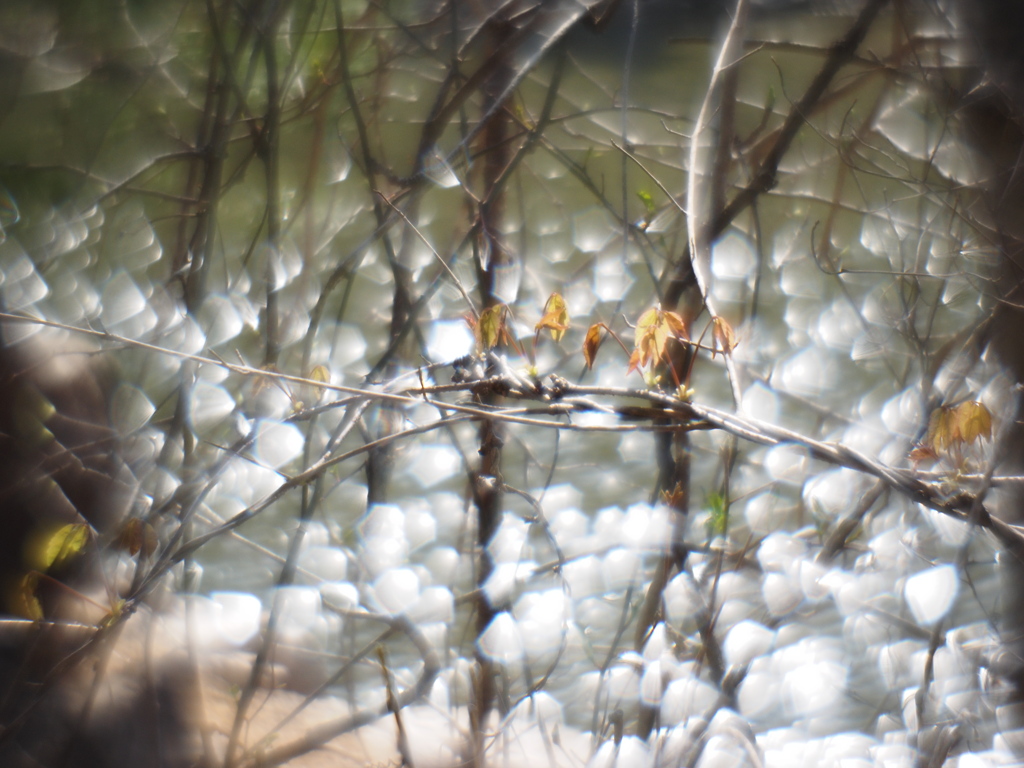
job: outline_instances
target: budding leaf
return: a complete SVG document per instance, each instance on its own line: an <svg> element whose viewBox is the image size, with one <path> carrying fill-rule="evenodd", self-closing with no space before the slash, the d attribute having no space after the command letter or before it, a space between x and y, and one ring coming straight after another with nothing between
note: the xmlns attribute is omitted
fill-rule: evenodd
<svg viewBox="0 0 1024 768"><path fill-rule="evenodd" d="M552 339L557 342L562 340L570 322L567 306L562 296L556 292L551 294L545 305L543 318L535 325L535 331L538 332L546 327L551 333Z"/></svg>
<svg viewBox="0 0 1024 768"><path fill-rule="evenodd" d="M653 216L657 209L653 197L650 192L644 190L640 190L636 192L636 194L643 204L647 215L649 217Z"/></svg>
<svg viewBox="0 0 1024 768"><path fill-rule="evenodd" d="M100 628L104 628L112 626L120 619L123 614L126 601L122 599L118 599L112 602L110 611L103 618L99 623Z"/></svg>
<svg viewBox="0 0 1024 768"><path fill-rule="evenodd" d="M664 488L661 493L661 499L664 504L674 509L683 509L688 497L686 486L682 483L678 482L671 492Z"/></svg>
<svg viewBox="0 0 1024 768"><path fill-rule="evenodd" d="M718 493L713 492L708 496L709 515L706 521L706 527L707 531L710 536L716 536L723 535L727 530L729 519L729 506L725 497Z"/></svg>

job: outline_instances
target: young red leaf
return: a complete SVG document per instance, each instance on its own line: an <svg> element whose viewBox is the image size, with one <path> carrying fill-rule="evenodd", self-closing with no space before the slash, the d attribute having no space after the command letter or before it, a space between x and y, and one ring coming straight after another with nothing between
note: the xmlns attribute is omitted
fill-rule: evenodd
<svg viewBox="0 0 1024 768"><path fill-rule="evenodd" d="M911 450L909 457L914 463L915 465L927 461L934 461L938 459L938 456L932 448L928 446L920 445Z"/></svg>

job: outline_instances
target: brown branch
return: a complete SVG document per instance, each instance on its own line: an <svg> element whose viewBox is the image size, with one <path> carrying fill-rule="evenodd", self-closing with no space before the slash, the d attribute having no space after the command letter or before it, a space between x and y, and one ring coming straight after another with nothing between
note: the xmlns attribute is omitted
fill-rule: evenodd
<svg viewBox="0 0 1024 768"><path fill-rule="evenodd" d="M875 18L889 0L868 0L860 15L845 36L833 46L825 63L798 103L794 105L777 135L775 142L750 181L711 222L708 236L713 239L725 231L726 227L760 195L773 189L777 182L778 167L796 135L840 69L852 60ZM687 245L664 292L664 303L667 308L675 307L686 289L694 280L690 249Z"/></svg>

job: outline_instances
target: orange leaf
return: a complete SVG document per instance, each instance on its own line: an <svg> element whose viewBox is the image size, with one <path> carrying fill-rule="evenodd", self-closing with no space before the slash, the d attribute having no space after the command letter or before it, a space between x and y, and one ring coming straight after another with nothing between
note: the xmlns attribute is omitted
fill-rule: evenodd
<svg viewBox="0 0 1024 768"><path fill-rule="evenodd" d="M656 307L643 313L638 320L635 332L635 350L631 360L631 366L644 367L653 359L656 363L667 362L667 347L669 340L675 339L681 342L687 342L689 337L684 321L676 312L663 311Z"/></svg>
<svg viewBox="0 0 1024 768"><path fill-rule="evenodd" d="M663 321L655 327L652 339L651 349L649 351L652 357L658 362L664 361L668 341L671 337L667 326Z"/></svg>
<svg viewBox="0 0 1024 768"><path fill-rule="evenodd" d="M590 326L585 336L583 347L583 353L588 370L592 369L596 356L598 350L603 339L601 332L602 328L602 324L598 323Z"/></svg>
<svg viewBox="0 0 1024 768"><path fill-rule="evenodd" d="M717 316L713 318L713 330L714 346L716 350L720 350L725 354L731 354L737 343L734 331L729 323L722 317Z"/></svg>
<svg viewBox="0 0 1024 768"><path fill-rule="evenodd" d="M671 492L666 489L662 490L661 495L662 502L667 506L676 509L680 509L685 502L688 496L685 485L678 483Z"/></svg>
<svg viewBox="0 0 1024 768"><path fill-rule="evenodd" d="M557 293L552 293L545 304L544 315L534 328L537 333L544 328L549 329L553 340L557 342L561 340L569 326L569 316L567 306L562 296Z"/></svg>
<svg viewBox="0 0 1024 768"><path fill-rule="evenodd" d="M662 313L664 317L664 322L674 338L681 341L689 341L689 336L688 331L686 327L685 322L677 312L667 311Z"/></svg>
<svg viewBox="0 0 1024 768"><path fill-rule="evenodd" d="M157 546L157 537L153 526L139 518L131 518L124 525L116 541L116 546L127 551L134 556L141 551L147 557L153 553Z"/></svg>
<svg viewBox="0 0 1024 768"><path fill-rule="evenodd" d="M627 371L627 375L635 370L639 370L643 364L640 358L640 350L637 349L631 354Z"/></svg>

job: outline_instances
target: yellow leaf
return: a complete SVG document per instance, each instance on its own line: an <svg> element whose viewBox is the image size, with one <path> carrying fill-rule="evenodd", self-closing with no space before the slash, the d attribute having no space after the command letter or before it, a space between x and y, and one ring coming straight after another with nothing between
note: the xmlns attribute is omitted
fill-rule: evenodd
<svg viewBox="0 0 1024 768"><path fill-rule="evenodd" d="M931 413L924 447L937 454L945 453L957 445L974 443L980 438L991 439L992 427L992 416L987 407L977 401L967 401L955 406L942 406Z"/></svg>
<svg viewBox="0 0 1024 768"><path fill-rule="evenodd" d="M47 428L46 423L57 411L50 401L35 388L30 386L23 386L16 391L11 411L13 415L14 425L20 439L33 446L39 446L46 445L53 441L54 437L51 431Z"/></svg>
<svg viewBox="0 0 1024 768"><path fill-rule="evenodd" d="M62 526L54 531L45 541L41 553L40 564L41 570L45 572L54 566L58 566L79 553L87 543L89 535L89 528L87 524L81 523L74 523Z"/></svg>
<svg viewBox="0 0 1024 768"><path fill-rule="evenodd" d="M992 415L983 404L977 401L967 401L962 403L954 409L955 430L960 440L967 444L973 444L980 436L991 440L992 426Z"/></svg>
<svg viewBox="0 0 1024 768"><path fill-rule="evenodd" d="M14 610L25 618L35 621L41 620L44 616L41 604L36 594L38 582L38 573L30 572L23 577L19 582L15 592L14 604Z"/></svg>
<svg viewBox="0 0 1024 768"><path fill-rule="evenodd" d="M549 329L553 340L557 342L561 340L569 326L569 316L567 306L562 296L556 292L551 294L545 305L543 318L535 325L535 331L539 332L543 327Z"/></svg>
<svg viewBox="0 0 1024 768"><path fill-rule="evenodd" d="M652 217L656 213L657 209L654 199L650 192L644 190L640 190L636 192L636 194L643 204L646 212L647 217Z"/></svg>
<svg viewBox="0 0 1024 768"><path fill-rule="evenodd" d="M325 389L317 384L330 384L331 375L330 370L324 363L311 368L306 377L309 383L305 383L299 386L296 393L297 398L293 403L293 408L296 412L302 409L305 403L318 404L324 396Z"/></svg>
<svg viewBox="0 0 1024 768"><path fill-rule="evenodd" d="M257 376L254 380L250 397L254 399L258 397L263 391L273 386L287 386L273 377ZM280 372L274 364L269 364L260 369L275 374Z"/></svg>
<svg viewBox="0 0 1024 768"><path fill-rule="evenodd" d="M330 383L330 371L326 365L321 364L314 367L307 377L310 380L319 383Z"/></svg>
<svg viewBox="0 0 1024 768"><path fill-rule="evenodd" d="M484 352L497 346L505 333L504 322L505 305L496 305L482 311L476 328L478 341Z"/></svg>
<svg viewBox="0 0 1024 768"><path fill-rule="evenodd" d="M934 410L929 419L926 441L926 445L937 453L945 453L953 443L951 409L945 405Z"/></svg>
<svg viewBox="0 0 1024 768"><path fill-rule="evenodd" d="M656 308L652 308L641 315L637 322L635 333L635 346L640 349L647 339L654 331L658 323L659 310Z"/></svg>
<svg viewBox="0 0 1024 768"><path fill-rule="evenodd" d="M652 358L661 355L657 353L658 344L659 310L654 308L644 313L638 320L635 332L635 350L631 356L627 373L646 366Z"/></svg>
<svg viewBox="0 0 1024 768"><path fill-rule="evenodd" d="M595 360L597 352L603 339L601 332L602 328L602 324L598 323L590 326L585 336L583 347L583 354L588 369L592 369Z"/></svg>

